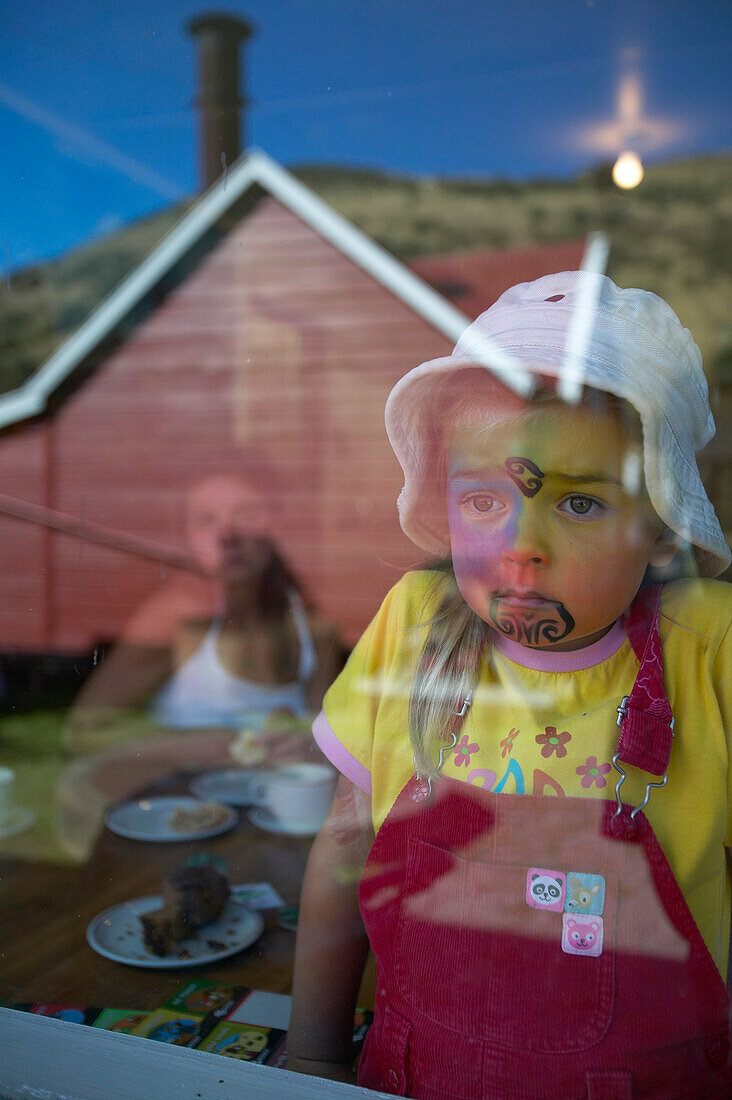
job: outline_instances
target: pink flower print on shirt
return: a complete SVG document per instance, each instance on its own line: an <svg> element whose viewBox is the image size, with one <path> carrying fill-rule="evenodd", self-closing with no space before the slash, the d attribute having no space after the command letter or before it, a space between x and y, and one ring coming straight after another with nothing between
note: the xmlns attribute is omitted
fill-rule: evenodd
<svg viewBox="0 0 732 1100"><path fill-rule="evenodd" d="M499 743L502 750L502 758L505 758L507 753L510 755L513 746L513 742L519 733L519 729L513 727L506 738Z"/></svg>
<svg viewBox="0 0 732 1100"><path fill-rule="evenodd" d="M469 745L467 733L461 739L459 743L454 747L453 751L455 755L455 765L458 766L469 763L470 755L478 750L479 746L475 743Z"/></svg>
<svg viewBox="0 0 732 1100"><path fill-rule="evenodd" d="M584 788L589 788L594 784L599 788L604 788L607 784L605 776L612 769L609 763L598 764L596 756L588 756L585 764L576 768L576 773L582 776L581 785Z"/></svg>
<svg viewBox="0 0 732 1100"><path fill-rule="evenodd" d="M565 731L558 733L555 727L545 727L545 733L536 736L535 741L542 746L541 755L545 758L549 758L554 752L559 759L567 755L566 743L571 740L571 734Z"/></svg>

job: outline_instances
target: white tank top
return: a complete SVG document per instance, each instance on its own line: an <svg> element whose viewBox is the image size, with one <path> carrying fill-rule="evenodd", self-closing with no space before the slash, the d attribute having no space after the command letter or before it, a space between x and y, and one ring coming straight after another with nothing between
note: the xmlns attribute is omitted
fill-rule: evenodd
<svg viewBox="0 0 732 1100"><path fill-rule="evenodd" d="M151 714L160 725L182 728L220 726L238 729L250 722L255 726L265 714L275 709L285 707L300 715L307 713L307 684L316 669L316 654L303 605L298 593L291 591L288 597L297 632L300 651L296 681L280 684L263 684L239 678L224 668L218 655L217 644L221 628L221 620L215 620L198 648L175 672L168 681L154 696L150 705Z"/></svg>

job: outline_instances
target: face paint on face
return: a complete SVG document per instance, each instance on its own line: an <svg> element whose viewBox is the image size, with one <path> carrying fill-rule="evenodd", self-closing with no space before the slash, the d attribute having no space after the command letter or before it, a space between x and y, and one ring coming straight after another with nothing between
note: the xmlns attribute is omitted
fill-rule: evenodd
<svg viewBox="0 0 732 1100"><path fill-rule="evenodd" d="M545 474L540 470L538 466L529 459L521 457L509 457L505 463L505 467L511 480L515 483L523 495L530 498L534 496L540 491Z"/></svg>
<svg viewBox="0 0 732 1100"><path fill-rule="evenodd" d="M456 474L449 478L447 507L451 538L452 557L456 575L472 587L499 587L501 575L500 563L515 541L518 529L517 520L520 511L521 497L516 488L506 479L498 477L460 476Z"/></svg>
<svg viewBox="0 0 732 1100"><path fill-rule="evenodd" d="M497 591L486 607L481 603L481 616L507 637L522 644L534 646L559 642L569 634L575 625L572 615L560 601L550 599L521 583L506 583L506 571L503 565L514 553L524 506L516 490L506 482L488 477L484 479L452 479L448 503L453 564L463 594L495 587ZM519 485L524 496L535 497L538 487L527 492ZM527 465L539 470L530 460L521 459ZM509 473L512 483L517 480Z"/></svg>
<svg viewBox="0 0 732 1100"><path fill-rule="evenodd" d="M480 422L457 427L448 439L447 504L453 565L459 589L469 607L494 629L524 646L565 650L581 648L602 637L633 600L655 546L657 523L642 486L631 492L624 487L623 470L629 451L639 446L616 415L555 404L523 416L510 415L488 428Z"/></svg>
<svg viewBox="0 0 732 1100"><path fill-rule="evenodd" d="M535 607L527 606L527 600L523 598L520 602L510 597L506 598L496 597L489 602L488 616L492 625L509 639L528 646L539 646L558 642L570 634L575 625L575 620L561 602L537 600Z"/></svg>

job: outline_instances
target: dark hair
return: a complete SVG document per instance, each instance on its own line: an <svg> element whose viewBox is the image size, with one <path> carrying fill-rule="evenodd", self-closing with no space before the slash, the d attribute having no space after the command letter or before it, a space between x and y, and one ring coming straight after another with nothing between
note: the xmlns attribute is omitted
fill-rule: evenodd
<svg viewBox="0 0 732 1100"><path fill-rule="evenodd" d="M264 539L270 551L270 558L261 576L258 595L258 609L264 617L276 618L288 614L290 610L290 594L294 591L305 601L301 584L291 568L282 556L273 542L268 539Z"/></svg>

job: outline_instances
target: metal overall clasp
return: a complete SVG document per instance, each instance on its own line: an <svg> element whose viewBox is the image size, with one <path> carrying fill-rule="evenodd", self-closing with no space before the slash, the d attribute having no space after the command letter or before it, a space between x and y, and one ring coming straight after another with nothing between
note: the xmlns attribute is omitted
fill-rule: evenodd
<svg viewBox="0 0 732 1100"><path fill-rule="evenodd" d="M421 800L431 795L432 791L432 779L430 775L424 779L418 774L416 758L414 758L416 782L421 785ZM453 730L450 742L441 746L437 768L437 772L441 771L445 755L453 749L457 743L458 731ZM472 692L468 692L464 698L461 707L453 713L455 717L464 718L469 708L472 704Z"/></svg>
<svg viewBox="0 0 732 1100"><path fill-rule="evenodd" d="M622 802L620 794L620 788L628 775L619 760L619 755L617 751L612 758L612 765L619 774L615 789L617 808L611 820L615 820L622 812ZM666 771L660 780L649 782L646 786L645 796L642 802L631 811L630 817L632 821L638 812L645 808L649 801L651 788L664 787L669 779ZM619 728L628 713L628 705L630 697L626 695L622 699L621 704L617 708L618 717L616 723ZM670 726L673 737L674 727L674 720L672 716Z"/></svg>

